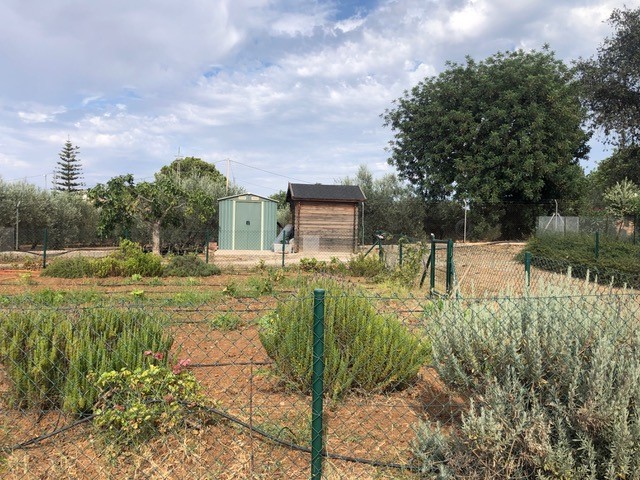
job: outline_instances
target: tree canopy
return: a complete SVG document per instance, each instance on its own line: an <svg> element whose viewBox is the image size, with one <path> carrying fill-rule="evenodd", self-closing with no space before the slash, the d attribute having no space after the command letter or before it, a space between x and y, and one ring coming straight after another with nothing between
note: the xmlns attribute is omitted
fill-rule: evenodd
<svg viewBox="0 0 640 480"><path fill-rule="evenodd" d="M383 231L397 236L401 234L413 236L421 236L424 232L424 205L422 201L407 185L400 181L395 174L387 174L379 178L374 178L372 173L364 164L360 166L354 178L347 177L340 180L342 185L359 185L367 200L364 205L364 225L362 225L362 215L359 215L360 229L364 229L364 242L371 242L375 231Z"/></svg>
<svg viewBox="0 0 640 480"><path fill-rule="evenodd" d="M60 159L55 170L54 185L54 189L59 191L76 192L80 190L83 185L81 181L82 177L82 171L80 159L78 157L79 147L72 144L70 140L67 140L63 148L59 154Z"/></svg>
<svg viewBox="0 0 640 480"><path fill-rule="evenodd" d="M614 9L608 21L614 31L612 36L605 38L594 57L577 62L577 74L583 89L584 101L590 112L590 118L594 126L602 128L611 141L622 146L639 143L640 137L640 8L634 10L626 9Z"/></svg>
<svg viewBox="0 0 640 480"><path fill-rule="evenodd" d="M544 200L578 198L584 175L578 161L587 157L589 136L581 127L585 119L585 111L580 102L577 87L570 69L545 47L542 51L518 51L499 53L478 62L468 57L465 64L447 63L447 69L438 76L427 78L394 102L394 106L383 114L384 124L392 129L394 137L390 144L390 163L396 166L401 177L409 181L427 202L468 199L471 205L530 204ZM495 214L501 218L518 216L520 209L507 208ZM510 236L515 232L502 231L502 236ZM516 235L525 235L527 231L519 231Z"/></svg>
<svg viewBox="0 0 640 480"><path fill-rule="evenodd" d="M178 158L169 165L164 166L161 168L159 174L168 175L174 174L179 178L196 176L199 177L205 177L212 181L225 183L226 179L218 169L214 165L196 157L186 157L182 158Z"/></svg>
<svg viewBox="0 0 640 480"><path fill-rule="evenodd" d="M155 175L154 181L135 184L131 175L123 175L112 178L106 185L98 184L88 193L96 206L100 208L100 221L101 233L106 234L113 232L122 234L124 230L129 230L134 222L144 225L151 236L153 252L160 253L163 237L177 244L204 244L206 233L212 234L217 227L217 199L224 195L226 190L226 180L214 166L194 157L183 158L161 168ZM240 193L240 189L231 185L230 194Z"/></svg>

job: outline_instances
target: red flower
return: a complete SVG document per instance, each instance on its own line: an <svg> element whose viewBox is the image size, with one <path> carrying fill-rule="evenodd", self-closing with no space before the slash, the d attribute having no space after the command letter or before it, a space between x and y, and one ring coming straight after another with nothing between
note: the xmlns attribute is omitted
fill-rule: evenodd
<svg viewBox="0 0 640 480"><path fill-rule="evenodd" d="M189 359L180 359L177 364L173 366L172 371L176 375L181 373L191 362L191 360Z"/></svg>

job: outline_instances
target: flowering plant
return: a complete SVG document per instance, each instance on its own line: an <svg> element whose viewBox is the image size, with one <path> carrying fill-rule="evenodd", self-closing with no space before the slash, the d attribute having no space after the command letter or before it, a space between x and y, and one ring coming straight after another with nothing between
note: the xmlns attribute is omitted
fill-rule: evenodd
<svg viewBox="0 0 640 480"><path fill-rule="evenodd" d="M201 392L201 387L194 374L186 369L191 359L180 359L171 367L152 363L146 367L142 367L131 370L124 368L119 371L104 372L94 382L100 393L94 411L94 424L116 443L123 444L134 444L156 435L164 433L184 425L186 417L192 414L192 406L205 404L205 399ZM159 362L164 359L164 354L160 352L146 351L143 355Z"/></svg>

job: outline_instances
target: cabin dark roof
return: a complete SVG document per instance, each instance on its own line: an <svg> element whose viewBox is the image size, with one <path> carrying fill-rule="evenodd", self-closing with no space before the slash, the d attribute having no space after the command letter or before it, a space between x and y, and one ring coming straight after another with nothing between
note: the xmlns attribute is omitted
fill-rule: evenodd
<svg viewBox="0 0 640 480"><path fill-rule="evenodd" d="M366 198L359 186L351 185L334 185L289 183L286 200L289 201L293 200L296 201L300 200L334 202L364 202Z"/></svg>

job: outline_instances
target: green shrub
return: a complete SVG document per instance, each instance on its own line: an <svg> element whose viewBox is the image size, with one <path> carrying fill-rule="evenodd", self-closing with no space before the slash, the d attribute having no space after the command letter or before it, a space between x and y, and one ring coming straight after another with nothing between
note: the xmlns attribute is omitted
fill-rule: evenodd
<svg viewBox="0 0 640 480"><path fill-rule="evenodd" d="M346 269L345 265L336 257L332 257L329 262L311 257L313 258L301 258L299 262L299 269L305 272L328 273L344 273Z"/></svg>
<svg viewBox="0 0 640 480"><path fill-rule="evenodd" d="M130 276L137 274L147 277L161 276L163 271L161 260L162 261L161 257L150 252L144 252L141 245L126 239L120 242L119 250L112 255L120 262L118 276Z"/></svg>
<svg viewBox="0 0 640 480"><path fill-rule="evenodd" d="M375 255L366 255L362 253L360 253L350 258L347 264L347 269L350 275L360 277L373 278L385 272L386 268L385 264Z"/></svg>
<svg viewBox="0 0 640 480"><path fill-rule="evenodd" d="M195 255L182 255L178 256L172 256L164 270L164 276L189 277L210 276L220 274L221 271L219 267L213 264L208 264Z"/></svg>
<svg viewBox="0 0 640 480"><path fill-rule="evenodd" d="M405 387L414 381L420 368L428 360L430 348L427 342L410 333L395 317L380 315L362 290L351 287L344 287L334 282L327 282L321 286L325 289L325 365L324 382L326 394L333 398L340 397L350 390L360 390L368 392L380 392ZM310 391L312 368L313 286L308 286L299 291L298 296L289 300L280 302L273 313L261 319L259 335L267 354L274 360L276 370L286 381L305 392Z"/></svg>
<svg viewBox="0 0 640 480"><path fill-rule="evenodd" d="M112 442L123 445L137 444L159 434L163 434L180 427L184 425L186 419L200 412L192 406L205 404L205 397L200 393L201 387L194 375L183 368L189 363L182 359L172 369L154 364L132 370L126 368L102 373L97 379L92 375L98 394L98 400L95 406L93 422Z"/></svg>
<svg viewBox="0 0 640 480"><path fill-rule="evenodd" d="M41 273L42 276L45 276L61 278L80 278L93 276L93 269L92 260L85 257L76 256L74 257L62 257L52 260L48 265Z"/></svg>
<svg viewBox="0 0 640 480"><path fill-rule="evenodd" d="M389 279L394 282L404 287L409 288L416 286L423 268L423 258L429 247L428 244L418 243L414 244L403 244L403 258L402 265L398 264L395 269L389 273Z"/></svg>
<svg viewBox="0 0 640 480"><path fill-rule="evenodd" d="M571 234L564 235L544 235L530 239L524 250L532 252L532 266L556 272L566 272L570 266L574 277L585 278L588 272L592 278L597 277L600 282L607 284L611 283L612 277L614 285L619 286L625 284L634 288L640 288L640 245L635 245L629 242L603 236L600 239L598 260L595 256L595 239L593 235ZM522 253L518 260L524 259Z"/></svg>
<svg viewBox="0 0 640 480"><path fill-rule="evenodd" d="M637 328L639 299L636 295L610 296L587 296L569 287L568 283L558 286L538 286L538 296L465 303L453 301L445 302L429 321L435 367L443 381L451 388L471 395L471 405L459 428L452 431L447 446L451 452L445 468L432 450L439 433L422 424L415 449L424 473L433 478L638 478L640 474L640 417L637 407L640 403L640 333ZM434 477L436 471L448 471L451 475Z"/></svg>
<svg viewBox="0 0 640 480"><path fill-rule="evenodd" d="M102 278L113 276L121 276L130 277L135 274L145 277L161 276L163 269L160 257L151 253L146 253L139 244L125 239L121 241L119 250L105 257L91 259L83 257L62 258L54 259L43 272L45 276L65 278L97 277Z"/></svg>
<svg viewBox="0 0 640 480"><path fill-rule="evenodd" d="M126 311L97 308L90 310L60 310L42 309L27 311L4 311L0 313L0 358L12 382L11 403L18 408L61 408L68 413L85 413L92 409L97 397L97 389L88 382L87 375L92 372L99 373L124 368L134 369L146 365L143 352L148 350L167 353L172 344L172 339L164 333L161 321L137 309Z"/></svg>

